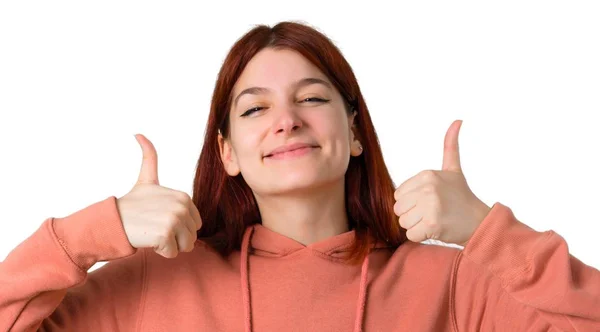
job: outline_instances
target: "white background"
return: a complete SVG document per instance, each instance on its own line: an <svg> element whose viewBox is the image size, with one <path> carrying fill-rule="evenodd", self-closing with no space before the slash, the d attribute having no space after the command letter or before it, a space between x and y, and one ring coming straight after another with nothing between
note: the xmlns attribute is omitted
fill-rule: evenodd
<svg viewBox="0 0 600 332"><path fill-rule="evenodd" d="M421 2L380 5L373 1L329 3L325 1L271 2L211 3L212 8L198 2L42 1L38 2L0 2L0 260L38 228L47 216L63 217L111 195L119 197L127 193L137 179L141 161L141 149L133 135L142 132L157 146L161 185L191 193L194 169L202 144L203 133L217 72L231 45L256 24L274 24L282 20L302 21L322 31L338 45L355 71L379 135L387 164L397 186L423 169L441 169L444 133L455 119L464 119L459 138L462 166L472 191L490 207L496 200L510 207L519 220L540 231L553 229L567 240L570 252L585 263L600 269L599 221L600 156L600 7L596 1Z"/></svg>

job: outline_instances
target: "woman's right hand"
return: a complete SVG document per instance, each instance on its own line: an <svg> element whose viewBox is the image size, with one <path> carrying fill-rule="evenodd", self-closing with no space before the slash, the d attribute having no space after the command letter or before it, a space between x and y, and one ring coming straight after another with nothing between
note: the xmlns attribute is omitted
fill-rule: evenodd
<svg viewBox="0 0 600 332"><path fill-rule="evenodd" d="M193 250L197 235L196 231L202 227L202 221L198 210L188 193L160 186L158 181L157 160L157 153L152 143L144 135L138 134L135 136L142 149L143 157L141 169L137 183L126 195L117 199L117 205L127 238L132 246L136 248L152 247L156 253L167 258L175 258L179 252L189 252Z"/></svg>

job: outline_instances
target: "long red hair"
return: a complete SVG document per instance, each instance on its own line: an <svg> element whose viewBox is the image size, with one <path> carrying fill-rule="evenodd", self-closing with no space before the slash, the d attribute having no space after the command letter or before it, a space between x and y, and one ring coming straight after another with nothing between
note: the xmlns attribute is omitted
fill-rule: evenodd
<svg viewBox="0 0 600 332"><path fill-rule="evenodd" d="M219 72L212 98L210 112L205 131L204 142L198 162L194 182L192 199L199 211L204 225L197 233L199 239L204 241L225 257L235 250L240 250L244 230L249 225L261 222L258 208L251 190L241 175L232 178L224 171L217 139L219 129L225 138L229 132L229 112L231 105L233 87L250 59L264 48L289 49L299 52L321 70L335 86L347 104L347 111L357 111L355 119L356 129L355 133L364 149L359 157L351 157L345 177L346 206L350 229L356 230L356 240L348 258L353 265L363 260L374 240L381 240L396 248L406 240L406 233L399 225L398 220L393 211L395 186L385 164L377 136L366 105L351 67L331 40L319 31L305 24L286 21L270 27L266 25L257 25L236 41L226 57Z"/></svg>

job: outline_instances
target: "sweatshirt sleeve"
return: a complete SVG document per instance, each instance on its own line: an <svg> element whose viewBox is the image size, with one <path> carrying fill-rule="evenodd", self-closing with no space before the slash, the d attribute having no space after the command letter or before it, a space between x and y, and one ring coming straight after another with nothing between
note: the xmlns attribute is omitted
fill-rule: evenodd
<svg viewBox="0 0 600 332"><path fill-rule="evenodd" d="M35 232L11 251L4 261L0 263L0 331L89 331L125 331L134 330L138 311L141 303L145 263L144 252L131 246L124 231L114 196L111 196L63 218L47 218ZM96 263L103 261L110 262L88 274L88 270Z"/></svg>
<svg viewBox="0 0 600 332"><path fill-rule="evenodd" d="M567 331L600 331L600 271L583 263L575 257L569 254L567 243L560 235L553 231L538 232L516 219L511 209L503 204L496 202L463 250L457 255L452 276L452 294L451 298L452 318L455 330L460 331L523 331L527 330L544 331L554 330Z"/></svg>

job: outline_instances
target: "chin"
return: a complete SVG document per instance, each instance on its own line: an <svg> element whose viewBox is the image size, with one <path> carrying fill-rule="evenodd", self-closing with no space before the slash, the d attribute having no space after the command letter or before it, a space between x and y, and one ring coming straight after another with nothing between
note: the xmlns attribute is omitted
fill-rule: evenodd
<svg viewBox="0 0 600 332"><path fill-rule="evenodd" d="M270 182L271 182L273 188L277 188L281 190L291 190L305 188L313 187L318 185L321 180L317 174L296 174L290 173L276 178L272 178Z"/></svg>
<svg viewBox="0 0 600 332"><path fill-rule="evenodd" d="M284 175L270 181L270 188L269 192L280 194L306 192L320 189L321 188L334 180L327 177L322 173L318 173L310 174L306 172L299 174L294 174L292 173Z"/></svg>

